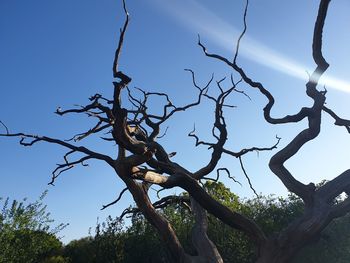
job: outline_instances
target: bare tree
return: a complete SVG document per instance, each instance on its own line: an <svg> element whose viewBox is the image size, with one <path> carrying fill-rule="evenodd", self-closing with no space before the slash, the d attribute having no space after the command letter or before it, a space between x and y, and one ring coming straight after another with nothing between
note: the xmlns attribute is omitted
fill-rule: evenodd
<svg viewBox="0 0 350 263"><path fill-rule="evenodd" d="M21 138L19 143L24 146L31 146L39 142L45 142L62 146L67 149L64 160L52 173L52 185L61 173L89 160L101 160L111 166L119 177L125 183L126 187L115 201L103 207L103 209L119 201L124 192L129 191L137 205L137 210L154 226L170 251L175 262L223 262L219 252L207 235L207 212L211 214L229 226L246 234L256 246L257 263L281 263L290 262L294 255L314 238L334 219L342 216L350 211L350 199L348 198L339 203L334 201L341 193L350 191L350 169L317 189L313 183L306 185L298 181L283 164L291 158L307 143L319 136L322 113L325 112L335 119L335 125L344 126L350 133L350 121L340 117L332 110L325 106L326 90L317 90L319 79L329 66L322 54L322 33L330 0L320 0L317 18L314 27L312 53L316 66L306 85L306 95L314 101L311 107L303 107L298 113L277 118L271 116L271 110L275 102L273 95L259 82L253 80L237 62L240 43L247 29L246 19L248 6L247 0L244 13L244 28L237 42L237 48L233 58L229 59L214 53L210 53L199 39L198 44L206 56L223 62L236 74L240 76L241 80L233 83L229 88L224 88L221 80L214 82L212 77L204 87L198 85L193 71L188 69L194 87L197 91L197 96L193 102L183 106L176 106L166 93L141 91L141 97L137 97L129 87L131 78L120 70L118 64L129 22L129 15L124 0L123 5L126 18L121 31L113 62L114 90L113 98L106 98L99 94L92 96L89 104L76 108L56 111L57 115L78 114L86 114L96 119L96 125L87 131L76 135L69 141L54 138L23 133L11 133L3 123L5 130L0 136ZM227 98L235 93L242 93L237 87L239 82L243 82L255 89L268 100L263 110L265 120L273 125L300 122L307 118L307 127L299 133L284 147L272 156L269 163L270 169L282 182L288 190L301 198L304 203L304 213L279 233L269 236L251 219L226 207L211 197L201 186L199 181L216 172L218 181L220 172L225 171L230 176L229 170L217 167L223 154L238 158L245 173L241 157L253 151L268 151L277 148L279 137L276 144L269 147L253 147L234 152L226 147L228 132L224 115L224 108L232 106L227 103ZM215 117L212 129L213 142L203 141L196 134L195 128L188 136L195 138L195 144L207 146L211 152L211 157L208 163L195 172L170 159L176 153L169 153L158 141L165 123L174 115L199 105L205 99L214 102ZM189 204L195 220L192 233L193 244L197 251L197 255L193 256L186 253L169 221L156 210L174 201ZM104 135L100 138L118 145L118 153L113 157L77 144L88 136L99 136L107 133L109 137ZM149 191L150 185L157 185L165 189L180 187L188 192L190 198L174 196L167 196L154 203L150 202ZM148 102L152 97L161 97L166 101L160 114L149 113ZM209 93L208 87L215 84L220 94L216 96ZM122 98L128 98L128 102L122 104ZM126 210L123 214L134 211ZM124 105L131 105L127 109Z"/></svg>

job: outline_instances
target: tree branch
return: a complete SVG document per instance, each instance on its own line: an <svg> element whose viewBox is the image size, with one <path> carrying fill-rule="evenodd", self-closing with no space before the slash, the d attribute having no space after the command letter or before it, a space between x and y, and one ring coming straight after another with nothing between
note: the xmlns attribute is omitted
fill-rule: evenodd
<svg viewBox="0 0 350 263"><path fill-rule="evenodd" d="M350 120L345 119L341 118L333 111L327 107L325 106L323 106L323 111L327 112L335 121L335 123L334 124L338 126L344 126L347 130L349 134L350 132Z"/></svg>
<svg viewBox="0 0 350 263"><path fill-rule="evenodd" d="M118 73L118 64L120 55L124 40L124 36L128 26L129 20L129 14L127 10L125 0L123 0L123 6L124 12L126 16L123 28L121 30L119 39L118 46L115 52L114 60L113 65L113 74L114 78L120 77L120 75Z"/></svg>
<svg viewBox="0 0 350 263"><path fill-rule="evenodd" d="M250 189L253 191L257 198L259 198L259 196L253 186L251 182L250 178L247 173L245 169L243 163L242 158L241 156L237 158L239 158L240 165L243 172L249 184Z"/></svg>
<svg viewBox="0 0 350 263"><path fill-rule="evenodd" d="M106 209L106 208L115 204L121 199L123 195L128 189L127 187L123 189L117 198L117 199L112 202L107 204L108 205L103 205L101 209L102 210Z"/></svg>
<svg viewBox="0 0 350 263"><path fill-rule="evenodd" d="M31 146L36 143L42 141L50 143L59 145L77 152L83 153L91 157L91 158L106 161L108 164L113 165L114 160L110 157L106 155L96 152L93 151L83 146L76 146L65 141L45 136L34 135L22 133L11 133L9 134L0 134L1 137L19 137L21 138L20 143L21 145L26 146ZM29 142L25 142L25 139L33 139Z"/></svg>

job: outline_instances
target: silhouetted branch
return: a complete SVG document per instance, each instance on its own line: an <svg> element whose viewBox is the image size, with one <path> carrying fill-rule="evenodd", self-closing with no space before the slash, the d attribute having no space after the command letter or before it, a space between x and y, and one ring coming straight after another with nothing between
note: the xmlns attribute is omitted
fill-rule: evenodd
<svg viewBox="0 0 350 263"><path fill-rule="evenodd" d="M209 53L206 48L201 42L200 38L198 38L198 44L202 49L205 55L209 57L214 58L223 62L236 71L247 84L254 88L256 88L268 99L268 103L266 105L263 110L264 112L264 117L266 121L272 124L286 123L293 122L298 122L305 118L308 112L308 108L304 108L298 113L294 115L288 115L284 117L280 118L272 118L270 114L272 108L275 102L274 98L268 90L259 82L254 81L247 75L243 69L239 67L236 63L231 62L226 58L216 54Z"/></svg>
<svg viewBox="0 0 350 263"><path fill-rule="evenodd" d="M203 177L202 179L211 181L218 182L220 178L220 173L221 171L225 171L228 176L228 178L229 178L235 182L236 183L237 183L242 186L243 185L232 176L231 175L230 171L226 168L218 168L216 171L216 177L215 179L208 177Z"/></svg>
<svg viewBox="0 0 350 263"><path fill-rule="evenodd" d="M9 134L9 131L7 126L0 120L0 125L1 123L2 127L3 125L6 131L6 134Z"/></svg>
<svg viewBox="0 0 350 263"><path fill-rule="evenodd" d="M217 176L218 178L221 171L225 171L227 173L228 177L229 178L235 182L236 183L237 183L242 186L242 184L233 177L230 172L227 168L221 168L217 169Z"/></svg>
<svg viewBox="0 0 350 263"><path fill-rule="evenodd" d="M232 85L236 87L235 88L234 91L243 95L249 99L250 101L252 100L250 96L248 94L241 90L239 90L236 88L238 84L242 82L243 80L242 78L237 82L235 84L232 73L230 77Z"/></svg>
<svg viewBox="0 0 350 263"><path fill-rule="evenodd" d="M240 150L239 152L235 152L225 149L223 149L223 152L227 154L237 158L242 156L246 154L247 153L255 151L255 152L266 151L270 151L277 148L278 145L281 139L282 138L280 138L276 136L277 141L273 146L269 147L253 147L245 149Z"/></svg>
<svg viewBox="0 0 350 263"><path fill-rule="evenodd" d="M83 146L76 146L65 141L45 136L34 135L22 133L13 133L15 134L9 133L11 134L0 134L1 137L17 137L21 138L20 140L20 144L24 146L31 146L38 142L42 142L41 141L53 144L56 144L72 150L78 152L83 153L91 157L91 158L105 161L110 164L114 163L112 158L108 156L91 150ZM31 141L27 142L26 143L25 139L31 139Z"/></svg>
<svg viewBox="0 0 350 263"><path fill-rule="evenodd" d="M114 78L120 77L120 75L118 73L118 66L119 58L123 44L124 40L124 36L128 26L129 20L129 14L127 10L125 0L123 0L123 6L124 12L126 16L123 28L121 29L120 34L118 45L116 50L115 53L113 65L113 74Z"/></svg>
<svg viewBox="0 0 350 263"><path fill-rule="evenodd" d="M142 93L144 99L140 100L134 97L128 88L128 95L130 103L137 109L127 110L127 113L130 113L134 115L130 123L141 126L143 122L150 128L152 129L152 131L148 138L149 141L154 141L158 137L159 139L160 126L177 112L185 111L200 104L202 95L206 92L212 80L212 77L203 88L199 87L195 81L194 76L194 71L187 69L185 70L191 72L194 86L198 89L199 92L196 101L187 104L183 106L176 106L171 100L168 94L159 92L146 92L139 88L135 88ZM161 115L151 114L147 112L148 108L147 104L150 97L155 97L153 96L165 98L166 102L163 106L163 111Z"/></svg>
<svg viewBox="0 0 350 263"><path fill-rule="evenodd" d="M250 178L247 173L245 169L243 164L242 157L240 156L238 157L240 164L241 168L249 184L251 190L253 191L257 198L259 198L259 196L253 186L251 182Z"/></svg>
<svg viewBox="0 0 350 263"><path fill-rule="evenodd" d="M163 134L158 136L157 135L157 139L160 139L164 137L165 136L166 136L169 126L167 126Z"/></svg>
<svg viewBox="0 0 350 263"><path fill-rule="evenodd" d="M333 111L327 107L325 106L323 106L323 110L329 114L335 121L335 123L334 124L338 126L344 126L347 130L349 134L350 132L350 120L345 119L341 118Z"/></svg>
<svg viewBox="0 0 350 263"><path fill-rule="evenodd" d="M115 204L121 199L123 195L128 189L127 187L123 189L117 198L117 199L110 203L106 205L103 205L101 209L102 210L106 209L106 208Z"/></svg>
<svg viewBox="0 0 350 263"><path fill-rule="evenodd" d="M160 198L159 193L162 191L167 190L164 188L162 188L156 191L157 198L161 199Z"/></svg>
<svg viewBox="0 0 350 263"><path fill-rule="evenodd" d="M190 198L187 196L180 196L173 195L169 196L166 196L155 202L151 205L156 209L163 209L171 205L178 204L182 205L186 208L190 210L189 206L190 202ZM133 216L142 212L136 207L132 207L134 208L128 208L123 211L120 217L121 218L122 218L127 215L129 215Z"/></svg>
<svg viewBox="0 0 350 263"><path fill-rule="evenodd" d="M61 107L58 107L55 112L57 114L61 116L64 115L71 113L82 113L90 115L88 116L92 116L99 117L101 121L102 120L108 123L110 119L112 119L111 109L109 107L105 106L99 102L100 99L104 100L108 100L104 98L99 94L96 94L88 99L93 102L84 106L79 106L79 108L75 108L66 110L62 110ZM108 118L103 118L99 116L101 113L105 113L107 117ZM95 109L102 111L99 113L91 112L91 110L97 110Z"/></svg>
<svg viewBox="0 0 350 263"><path fill-rule="evenodd" d="M196 129L194 124L194 127L192 131L188 133L188 136L191 137L195 138L195 146L203 145L210 146L208 147L209 149L212 148L214 145L214 143L210 143L206 142L200 140L199 138L195 133Z"/></svg>
<svg viewBox="0 0 350 263"><path fill-rule="evenodd" d="M249 2L249 0L246 0L246 3L243 16L243 20L244 26L243 30L240 35L237 41L236 45L236 49L233 61L233 64L236 64L236 62L239 51L241 41L245 34L247 29L247 24L246 20L248 8Z"/></svg>
<svg viewBox="0 0 350 263"><path fill-rule="evenodd" d="M58 176L64 172L65 172L75 167L75 165L80 164L83 166L89 166L83 162L93 158L91 156L87 156L83 157L76 161L68 161L67 157L71 154L77 152L75 151L71 151L64 155L65 164L58 164L56 169L52 172L52 176L51 181L47 184L55 186L54 185L54 183Z"/></svg>
<svg viewBox="0 0 350 263"><path fill-rule="evenodd" d="M200 142L198 136L194 135L194 131L188 135L196 139L196 146L201 144L209 146L213 149L212 153L211 158L207 165L196 171L193 175L197 180L202 178L212 172L215 168L222 155L224 145L227 139L227 131L226 126L225 119L223 115L223 108L225 105L225 99L233 92L236 87L235 83L232 87L225 91L221 86L221 82L225 79L220 79L222 80L217 81L217 85L220 91L220 93L217 98L211 97L211 98L215 103L215 115L214 124L212 130L212 134L214 138L218 141L215 143L210 143L201 141ZM219 135L214 134L216 129L219 133Z"/></svg>
<svg viewBox="0 0 350 263"><path fill-rule="evenodd" d="M94 127L83 133L80 133L75 135L71 138L66 141L70 141L74 140L76 142L81 140L89 136L89 135L98 133L106 129L107 128L111 127L111 124L106 124L102 126L101 127L102 121L99 121Z"/></svg>

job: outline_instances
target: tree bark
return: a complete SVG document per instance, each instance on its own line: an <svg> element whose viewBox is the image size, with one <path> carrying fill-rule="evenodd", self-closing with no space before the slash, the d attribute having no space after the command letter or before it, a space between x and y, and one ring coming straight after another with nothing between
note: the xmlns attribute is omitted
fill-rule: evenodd
<svg viewBox="0 0 350 263"><path fill-rule="evenodd" d="M192 229L192 243L196 249L199 257L197 262L208 263L223 263L223 260L216 246L209 238L207 234L208 226L208 221L206 211L191 197L191 205L193 216L194 214L195 221L194 225Z"/></svg>
<svg viewBox="0 0 350 263"><path fill-rule="evenodd" d="M267 243L261 251L261 253L259 257L256 262L257 263L290 263L293 258L293 257L296 253L296 249L293 247L289 247L283 248L279 247L272 241L268 243Z"/></svg>

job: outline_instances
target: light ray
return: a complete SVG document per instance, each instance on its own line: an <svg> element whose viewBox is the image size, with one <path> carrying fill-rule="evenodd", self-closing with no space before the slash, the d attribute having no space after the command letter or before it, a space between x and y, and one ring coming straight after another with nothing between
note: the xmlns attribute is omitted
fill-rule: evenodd
<svg viewBox="0 0 350 263"><path fill-rule="evenodd" d="M177 1L151 0L155 7L160 8L187 29L201 34L215 44L230 52L234 52L234 43L241 32L209 10L195 0ZM241 45L239 54L249 60L285 74L307 81L308 77L307 71L312 73L313 69L297 62L269 48L261 43L246 35L244 38L244 44ZM350 93L350 83L332 76L323 75L318 84L344 92Z"/></svg>

